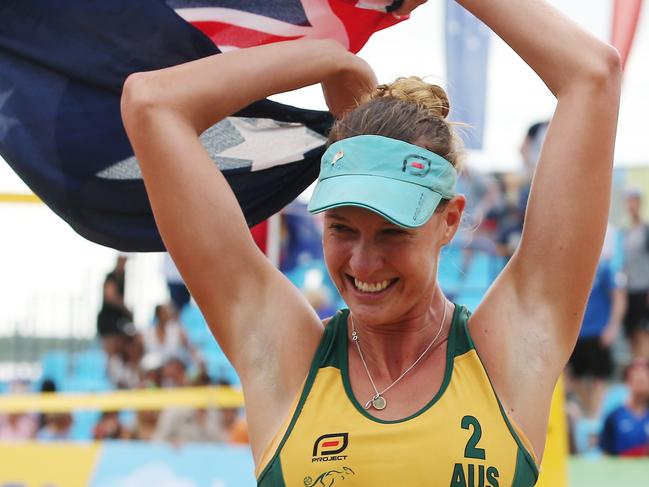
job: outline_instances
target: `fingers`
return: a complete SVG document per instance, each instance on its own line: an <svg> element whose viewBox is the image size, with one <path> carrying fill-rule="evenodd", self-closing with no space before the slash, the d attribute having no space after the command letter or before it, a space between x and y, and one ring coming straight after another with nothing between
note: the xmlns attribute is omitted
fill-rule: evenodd
<svg viewBox="0 0 649 487"><path fill-rule="evenodd" d="M427 2L427 0L404 0L400 7L392 12L392 15L396 18L400 20L409 16L412 11L421 5Z"/></svg>

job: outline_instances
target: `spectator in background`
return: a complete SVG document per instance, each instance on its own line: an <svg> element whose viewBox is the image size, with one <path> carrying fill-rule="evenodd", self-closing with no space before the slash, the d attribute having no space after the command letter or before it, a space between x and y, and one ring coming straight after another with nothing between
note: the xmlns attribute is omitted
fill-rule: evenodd
<svg viewBox="0 0 649 487"><path fill-rule="evenodd" d="M130 389L138 387L140 383L140 364L143 355L142 338L133 325L123 327L122 334L114 337L116 348L113 354L108 357L108 376L114 386L120 389Z"/></svg>
<svg viewBox="0 0 649 487"><path fill-rule="evenodd" d="M124 328L132 324L133 318L132 312L127 307L124 300L127 256L120 253L117 258L116 264L114 269L106 275L103 286L103 294L102 305L97 318L97 332L102 340L104 348L108 356L114 355L119 347L119 337L124 335Z"/></svg>
<svg viewBox="0 0 649 487"><path fill-rule="evenodd" d="M192 377L190 385L193 386L208 386L212 384L212 380L208 372L207 368L207 364L203 361L197 364L197 369L195 375Z"/></svg>
<svg viewBox="0 0 649 487"><path fill-rule="evenodd" d="M42 383L40 389L40 393L49 393L56 392L57 389L55 381L51 379L45 379ZM45 426L46 420L46 415L40 412L38 416L38 421L37 430L41 430Z"/></svg>
<svg viewBox="0 0 649 487"><path fill-rule="evenodd" d="M114 411L104 411L101 416L98 422L93 429L93 440L119 439L128 439L130 436L129 431L121 424L118 412Z"/></svg>
<svg viewBox="0 0 649 487"><path fill-rule="evenodd" d="M198 409L177 407L162 410L152 439L156 441L167 442L177 445L190 442L227 442L230 435L229 431L238 414L238 409L231 409L227 408L222 410L212 408L206 409ZM163 384L167 387L177 387L187 384L185 373L185 364L178 357L172 357L165 364L163 371ZM230 385L226 381L221 380L218 385Z"/></svg>
<svg viewBox="0 0 649 487"><path fill-rule="evenodd" d="M520 241L522 233L525 210L524 208L520 208L518 204L508 204L500 219L496 237L496 245L498 254L508 260L512 257Z"/></svg>
<svg viewBox="0 0 649 487"><path fill-rule="evenodd" d="M138 410L136 413L136 420L130 435L130 440L148 441L152 440L157 427L158 420L160 413L159 411L151 410Z"/></svg>
<svg viewBox="0 0 649 487"><path fill-rule="evenodd" d="M154 352L146 353L140 362L140 382L139 387L148 388L158 388L162 386L162 370L164 363L164 358L160 353Z"/></svg>
<svg viewBox="0 0 649 487"><path fill-rule="evenodd" d="M166 356L166 359L162 368L161 381L162 387L167 388L183 387L188 385L187 376L187 364L181 356L174 355Z"/></svg>
<svg viewBox="0 0 649 487"><path fill-rule="evenodd" d="M595 278L585 312L578 340L569 362L573 378L573 385L588 418L595 418L599 415L601 405L613 368L611 345L619 334L626 309L626 279L615 259L617 234L614 228L609 225Z"/></svg>
<svg viewBox="0 0 649 487"><path fill-rule="evenodd" d="M630 220L630 227L626 232L624 238L625 270L628 277L628 309L624 321L625 331L630 342L633 355L649 358L649 225L643 222L641 215L642 195L638 190L632 190L627 193L627 209Z"/></svg>
<svg viewBox="0 0 649 487"><path fill-rule="evenodd" d="M540 156L540 154L547 132L549 125L549 121L541 121L533 124L529 127L520 148L520 152L523 162L523 167L519 192L518 206L524 212L526 208L529 197L533 175Z"/></svg>
<svg viewBox="0 0 649 487"><path fill-rule="evenodd" d="M70 433L73 421L71 414L67 412L61 413L51 413L46 415L45 426L37 433L36 438L40 441L61 441L70 440Z"/></svg>
<svg viewBox="0 0 649 487"><path fill-rule="evenodd" d="M473 250L485 252L492 255L496 253L496 249L492 239L487 236L488 232L485 222L491 215L492 211L502 199L497 181L491 175L483 174L467 166L458 175L456 191L466 196L466 204L463 216L464 220L455 238L455 243L464 248L461 267L461 278L466 277L473 257Z"/></svg>
<svg viewBox="0 0 649 487"><path fill-rule="evenodd" d="M239 414L234 422L231 426L229 432L229 442L232 444L237 444L241 445L245 444L249 444L248 425L245 416Z"/></svg>
<svg viewBox="0 0 649 487"><path fill-rule="evenodd" d="M33 413L27 413L21 412L19 413L12 413L4 415L0 415L0 441L16 442L17 441L26 441L34 438L38 427L38 419ZM11 394L20 394L28 392L26 383L18 381L11 384L8 393Z"/></svg>
<svg viewBox="0 0 649 487"><path fill-rule="evenodd" d="M0 441L5 442L27 441L33 439L36 433L38 424L37 419L33 415L25 413L12 413L0 417Z"/></svg>
<svg viewBox="0 0 649 487"><path fill-rule="evenodd" d="M171 357L187 357L191 356L197 362L201 361L199 354L195 347L190 343L182 326L177 319L177 314L176 310L172 304L160 304L155 307L155 322L154 326L147 327L142 334L143 345L145 354L156 353L166 358Z"/></svg>
<svg viewBox="0 0 649 487"><path fill-rule="evenodd" d="M520 152L523 163L523 167L519 175L517 195L514 202L510 202L502 216L497 237L497 243L498 253L508 260L512 257L520 241L523 228L525 214L530 193L533 175L537 164L549 124L546 120L530 125L520 148Z"/></svg>
<svg viewBox="0 0 649 487"><path fill-rule="evenodd" d="M160 414L157 426L152 438L154 441L169 442L177 445L185 443L205 443L224 442L228 441L228 432L223 423L223 416L221 411L213 408L207 409L170 408L163 410Z"/></svg>
<svg viewBox="0 0 649 487"><path fill-rule="evenodd" d="M169 254L165 252L163 262L163 272L169 292L171 301L172 301L176 309L180 312L189 301L191 296L175 264Z"/></svg>
<svg viewBox="0 0 649 487"><path fill-rule="evenodd" d="M611 412L605 420L603 430L600 436L600 447L606 454L620 456L649 456L649 360L642 358L637 358L626 368L624 376L630 393L630 398L627 404Z"/></svg>

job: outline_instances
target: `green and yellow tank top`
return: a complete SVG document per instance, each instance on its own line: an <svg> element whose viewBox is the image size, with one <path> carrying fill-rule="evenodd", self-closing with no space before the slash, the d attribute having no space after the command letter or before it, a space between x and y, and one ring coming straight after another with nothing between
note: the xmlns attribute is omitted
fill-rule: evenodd
<svg viewBox="0 0 649 487"><path fill-rule="evenodd" d="M493 389L467 329L469 314L465 307L455 306L447 348L446 369L442 385L430 402L418 412L404 419L391 421L382 420L372 417L353 396L348 373L347 310L339 312L327 325L303 388L284 424L264 453L256 473L259 487L361 487L385 485L415 487L423 486L466 487L530 487L536 483L538 472L532 449L508 418Z"/></svg>

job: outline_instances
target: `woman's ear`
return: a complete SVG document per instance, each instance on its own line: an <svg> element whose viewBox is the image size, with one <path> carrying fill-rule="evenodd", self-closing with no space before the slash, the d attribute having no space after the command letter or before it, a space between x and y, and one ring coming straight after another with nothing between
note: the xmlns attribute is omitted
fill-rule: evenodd
<svg viewBox="0 0 649 487"><path fill-rule="evenodd" d="M458 194L448 201L443 213L443 220L445 224L443 243L445 245L451 241L458 229L460 224L462 215L466 204L466 199L464 195Z"/></svg>

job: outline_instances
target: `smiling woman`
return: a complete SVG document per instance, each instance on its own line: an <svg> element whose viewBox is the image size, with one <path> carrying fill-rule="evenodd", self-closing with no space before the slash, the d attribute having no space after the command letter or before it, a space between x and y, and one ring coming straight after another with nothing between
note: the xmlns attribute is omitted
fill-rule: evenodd
<svg viewBox="0 0 649 487"><path fill-rule="evenodd" d="M618 55L540 0L462 0L458 1L502 37L539 75L558 100L534 179L521 245L474 314L446 299L437 282L438 256L458 228L465 202L453 189L462 148L445 118L451 106L443 90L413 77L376 87L375 75L367 64L332 41L301 40L230 52L168 69L131 76L123 89L122 108L124 123L138 159L161 235L216 337L239 373L244 391L253 453L260 486L309 485L324 481L349 486L383 485L530 486L536 484L553 387L574 345L602 243L607 215L620 83ZM330 111L339 119L331 134L309 210L325 213L324 252L329 272L350 308L321 323L302 295L255 248L234 194L199 142L200 132L259 98L321 82ZM422 3L404 1L403 9Z"/></svg>

